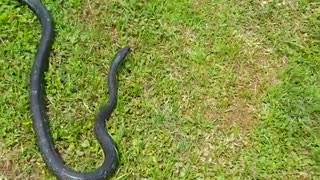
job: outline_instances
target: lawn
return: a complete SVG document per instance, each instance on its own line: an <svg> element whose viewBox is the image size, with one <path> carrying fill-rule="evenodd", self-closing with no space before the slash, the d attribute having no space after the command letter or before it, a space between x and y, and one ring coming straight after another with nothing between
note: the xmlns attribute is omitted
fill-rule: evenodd
<svg viewBox="0 0 320 180"><path fill-rule="evenodd" d="M68 165L80 171L90 171L99 166L104 156L93 134L94 115L108 100L106 78L112 58L118 48L128 45L132 47L132 52L119 73L119 96L117 109L108 123L108 129L118 146L120 158L120 165L113 179L298 179L320 179L320 2L316 0L179 0L93 0L43 0L54 19L56 35L51 56L46 88L51 129L56 146ZM0 5L0 171L0 179L54 179L45 166L36 145L30 116L28 94L30 69L40 37L41 28L38 21L29 9L12 0L1 0Z"/></svg>

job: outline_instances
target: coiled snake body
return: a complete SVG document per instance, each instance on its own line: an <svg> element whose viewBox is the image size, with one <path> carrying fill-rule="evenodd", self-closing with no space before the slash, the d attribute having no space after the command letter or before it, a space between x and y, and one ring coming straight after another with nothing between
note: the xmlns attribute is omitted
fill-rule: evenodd
<svg viewBox="0 0 320 180"><path fill-rule="evenodd" d="M59 179L64 180L96 180L105 179L111 176L115 170L118 164L118 156L116 148L112 138L106 131L106 122L110 117L116 106L117 100L117 89L118 91L116 75L118 67L130 51L128 47L123 48L118 51L113 60L109 70L108 79L109 100L105 106L101 108L100 112L96 115L94 129L95 135L103 150L105 158L101 166L94 171L85 173L78 172L66 166L62 158L55 149L53 141L50 135L49 126L47 122L46 111L44 98L44 74L47 69L49 61L50 52L54 37L54 31L52 19L48 11L39 0L18 0L27 5L31 9L41 22L42 30L42 34L40 44L37 50L31 73L30 88L30 98L33 127L36 137L37 144L41 153L42 157L50 171Z"/></svg>

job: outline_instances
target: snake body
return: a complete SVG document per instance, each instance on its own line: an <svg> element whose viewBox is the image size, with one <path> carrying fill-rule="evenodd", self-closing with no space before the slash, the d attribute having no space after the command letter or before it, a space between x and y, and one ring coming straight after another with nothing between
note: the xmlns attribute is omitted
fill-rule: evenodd
<svg viewBox="0 0 320 180"><path fill-rule="evenodd" d="M118 51L113 60L108 75L108 86L109 98L107 104L101 108L100 112L96 115L94 129L95 135L104 152L104 160L100 167L91 172L78 172L67 166L55 148L50 132L46 112L44 89L44 79L45 73L48 67L51 48L54 40L54 29L52 17L44 5L38 0L18 0L27 5L34 13L40 21L42 29L42 33L40 43L37 50L32 68L30 80L30 101L33 125L37 144L43 159L47 166L54 176L61 180L99 180L109 178L114 172L118 164L118 153L114 142L112 138L106 130L106 122L110 117L117 104L117 93L118 89L116 76L118 68L128 54L130 50L128 47L123 48Z"/></svg>

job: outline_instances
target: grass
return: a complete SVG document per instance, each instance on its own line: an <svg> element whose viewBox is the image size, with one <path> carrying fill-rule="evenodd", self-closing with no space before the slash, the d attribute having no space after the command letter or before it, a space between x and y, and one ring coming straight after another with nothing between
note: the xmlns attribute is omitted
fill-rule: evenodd
<svg viewBox="0 0 320 180"><path fill-rule="evenodd" d="M197 0L164 1L160 0L145 1L131 0L126 1L80 0L56 1L43 0L55 20L56 36L47 77L48 82L47 89L51 127L57 148L68 164L78 170L89 171L100 165L102 158L102 152L93 135L93 118L98 109L107 101L106 77L111 59L118 48L128 45L132 47L133 51L119 74L119 99L117 108L107 126L119 148L121 165L113 179L320 179L320 58L320 3L314 0L273 1ZM0 4L0 74L1 80L0 115L0 179L54 179L45 167L35 143L28 103L28 87L30 69L39 39L40 29L38 21L28 9L15 1L3 0Z"/></svg>

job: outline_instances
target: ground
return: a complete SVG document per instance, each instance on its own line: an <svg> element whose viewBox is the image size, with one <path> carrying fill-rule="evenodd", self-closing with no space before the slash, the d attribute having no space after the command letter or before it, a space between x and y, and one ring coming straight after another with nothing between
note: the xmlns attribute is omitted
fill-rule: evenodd
<svg viewBox="0 0 320 180"><path fill-rule="evenodd" d="M185 0L175 1L153 0L94 0L75 0L55 1L43 0L54 18L56 37L51 56L46 88L51 129L57 148L69 165L80 171L89 171L99 166L103 158L101 150L93 134L93 119L98 110L108 99L106 81L109 65L117 49L127 45L132 46L132 52L119 73L119 97L117 109L108 123L108 129L118 146L120 158L120 165L113 179L320 179L320 3L315 0L270 0L266 1L236 0ZM38 20L25 6L21 6L18 1L2 0L0 4L0 78L0 105L0 139L0 179L54 179L43 163L35 142L29 110L28 93L30 69L39 40L41 30Z"/></svg>

